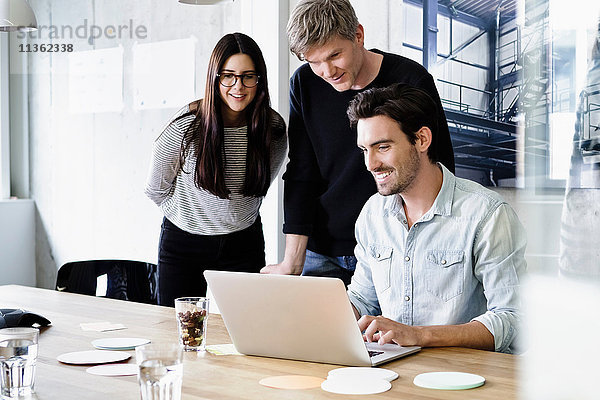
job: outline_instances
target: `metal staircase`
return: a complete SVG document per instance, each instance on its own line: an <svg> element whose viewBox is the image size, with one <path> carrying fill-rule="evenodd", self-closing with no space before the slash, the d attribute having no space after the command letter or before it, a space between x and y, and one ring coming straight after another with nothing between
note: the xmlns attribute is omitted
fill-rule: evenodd
<svg viewBox="0 0 600 400"><path fill-rule="evenodd" d="M547 135L549 95L549 43L545 35L547 31L548 3L544 0L529 0L529 5L536 12L528 12L529 19L525 23L523 31L517 26L498 33L499 38L511 36L515 40L498 40L496 50L505 56L496 60L496 73L491 75L498 78L491 79L485 90L477 89L454 83L440 80L443 84L455 86L458 90L458 99L442 99L450 130L455 153L455 160L457 168L483 172L488 178L488 184L493 185L500 179L515 178L518 158L518 152L524 152L526 157L543 158L548 156L548 142ZM463 102L465 90L474 90L479 92L481 96L488 99L486 109L479 109ZM526 123L521 121L527 121L528 135L523 145L517 145L520 131L517 127Z"/></svg>

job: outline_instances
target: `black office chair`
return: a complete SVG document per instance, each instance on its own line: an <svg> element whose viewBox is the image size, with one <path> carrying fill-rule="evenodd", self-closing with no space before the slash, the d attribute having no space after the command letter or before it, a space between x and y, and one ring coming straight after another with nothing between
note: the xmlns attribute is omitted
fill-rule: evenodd
<svg viewBox="0 0 600 400"><path fill-rule="evenodd" d="M107 290L103 297L153 304L157 304L157 268L155 264L138 261L122 260L87 260L66 263L59 269L56 284L56 290L89 295L96 295L97 277L107 274Z"/></svg>

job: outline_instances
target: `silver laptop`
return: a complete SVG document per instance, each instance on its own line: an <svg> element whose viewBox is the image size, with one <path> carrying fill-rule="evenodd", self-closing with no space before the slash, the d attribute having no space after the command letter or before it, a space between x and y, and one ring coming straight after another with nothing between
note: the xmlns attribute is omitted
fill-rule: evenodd
<svg viewBox="0 0 600 400"><path fill-rule="evenodd" d="M420 351L420 346L404 347L393 344L379 345L375 343L365 343L359 329L343 283L340 279L281 275L268 275L234 272L213 271L207 270L204 274L231 338L237 350L243 354L353 366L374 366Z"/></svg>

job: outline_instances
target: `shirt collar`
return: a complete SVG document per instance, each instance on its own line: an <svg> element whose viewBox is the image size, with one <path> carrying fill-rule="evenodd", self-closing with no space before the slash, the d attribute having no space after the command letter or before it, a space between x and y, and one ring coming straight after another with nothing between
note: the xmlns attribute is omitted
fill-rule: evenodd
<svg viewBox="0 0 600 400"><path fill-rule="evenodd" d="M449 216L451 215L452 205L454 194L454 189L456 180L454 175L442 164L438 162L437 164L440 168L443 174L443 180L441 188L431 208L421 219L424 220L430 220L434 215ZM404 214L404 210L402 206L402 197L398 194L390 195L390 201L386 203L384 209L386 213L395 216L399 214L403 216Z"/></svg>
<svg viewBox="0 0 600 400"><path fill-rule="evenodd" d="M456 178L444 165L438 162L437 165L441 168L443 175L443 180L441 188L429 212L430 213L446 216L450 216L451 214Z"/></svg>
<svg viewBox="0 0 600 400"><path fill-rule="evenodd" d="M383 196L377 192L377 195L386 198L386 201L384 201L384 215L389 215L396 216L398 213L403 212L402 201L401 197L397 194L387 196Z"/></svg>

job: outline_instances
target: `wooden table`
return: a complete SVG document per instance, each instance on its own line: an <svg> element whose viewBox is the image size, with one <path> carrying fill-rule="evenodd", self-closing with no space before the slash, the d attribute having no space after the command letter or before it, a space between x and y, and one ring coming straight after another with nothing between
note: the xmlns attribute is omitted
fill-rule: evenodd
<svg viewBox="0 0 600 400"><path fill-rule="evenodd" d="M305 390L283 390L264 387L258 383L260 379L270 376L295 374L316 376L326 378L329 370L340 367L332 365L246 356L218 356L208 353L184 353L183 399L337 399L348 398L409 399L509 399L517 397L516 356L475 350L455 348L425 349L414 355L387 364L383 367L396 371L399 375L388 392L370 396L345 396L329 393L317 388ZM139 399L139 389L136 376L110 377L95 376L85 372L86 366L65 365L55 360L58 355L68 352L93 349L90 341L106 337L144 337L156 342L177 342L177 331L174 308L170 308L13 285L0 286L0 308L21 308L42 314L52 321L52 326L42 329L39 340L40 345L35 384L38 399L110 399ZM460 371L478 374L486 378L485 386L465 391L440 391L420 388L411 383L417 374L432 371ZM208 344L230 343L230 339L219 315L211 315L209 319ZM80 330L80 323L102 321L125 324L128 329L109 332L92 332ZM132 358L127 362L135 364L135 354L131 350Z"/></svg>

